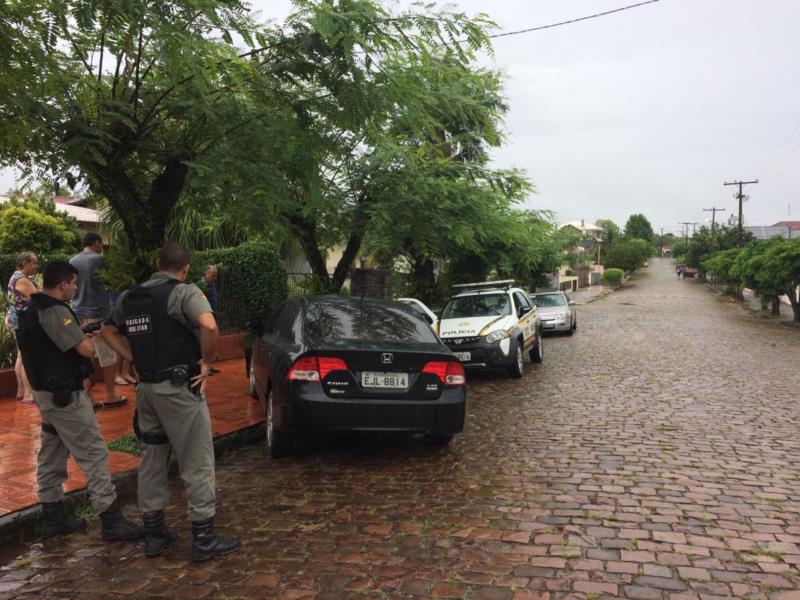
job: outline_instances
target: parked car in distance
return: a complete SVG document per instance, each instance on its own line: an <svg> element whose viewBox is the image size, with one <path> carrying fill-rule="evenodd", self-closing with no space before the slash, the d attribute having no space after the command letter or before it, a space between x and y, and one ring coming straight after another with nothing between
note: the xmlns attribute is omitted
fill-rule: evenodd
<svg viewBox="0 0 800 600"><path fill-rule="evenodd" d="M265 405L267 444L270 456L277 457L290 450L292 440L296 435L338 432L395 432L424 433L431 443L446 444L463 429L467 394L464 369L460 362L438 338L428 324L404 303L364 298L333 296L292 297L279 306L267 322L253 327L255 336L248 373L251 393Z"/></svg>
<svg viewBox="0 0 800 600"><path fill-rule="evenodd" d="M577 312L574 301L570 300L567 294L561 290L552 292L542 292L531 294L531 299L539 309L543 332L565 332L572 336L577 327Z"/></svg>
<svg viewBox="0 0 800 600"><path fill-rule="evenodd" d="M412 308L412 310L429 323L434 330L435 330L438 319L437 315L426 305L421 301L415 298L398 298L397 301L405 304Z"/></svg>
<svg viewBox="0 0 800 600"><path fill-rule="evenodd" d="M443 342L455 353L468 369L489 368L504 368L512 378L522 378L524 371L524 354L528 354L533 363L543 362L543 345L538 312L526 292L517 286L513 280L504 280L452 286L457 291L449 300L442 312L438 325L438 333Z"/></svg>

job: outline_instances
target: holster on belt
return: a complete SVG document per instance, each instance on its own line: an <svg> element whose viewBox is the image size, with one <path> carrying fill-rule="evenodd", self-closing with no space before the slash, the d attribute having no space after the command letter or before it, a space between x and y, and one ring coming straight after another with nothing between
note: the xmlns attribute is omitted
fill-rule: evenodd
<svg viewBox="0 0 800 600"><path fill-rule="evenodd" d="M81 382L64 379L56 376L51 376L48 380L47 390L53 394L52 403L59 408L65 408L70 402L72 393L81 389Z"/></svg>

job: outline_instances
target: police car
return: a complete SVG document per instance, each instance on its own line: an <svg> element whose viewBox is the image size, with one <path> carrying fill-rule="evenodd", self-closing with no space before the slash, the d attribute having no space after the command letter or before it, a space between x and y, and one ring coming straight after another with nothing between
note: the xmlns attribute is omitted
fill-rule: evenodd
<svg viewBox="0 0 800 600"><path fill-rule="evenodd" d="M528 354L532 362L539 363L543 361L543 346L539 314L537 309L526 292L517 286L513 280L454 285L456 292L449 300L442 312L437 328L437 333L442 340L458 357L466 368L505 368L511 377L522 378L524 367L524 354Z"/></svg>

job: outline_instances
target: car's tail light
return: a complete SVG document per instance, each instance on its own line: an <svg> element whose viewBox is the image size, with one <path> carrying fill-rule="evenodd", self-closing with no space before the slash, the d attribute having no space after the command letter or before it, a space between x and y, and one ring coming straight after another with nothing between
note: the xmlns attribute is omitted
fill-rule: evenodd
<svg viewBox="0 0 800 600"><path fill-rule="evenodd" d="M466 381L463 367L460 362L450 361L432 361L425 364L422 370L423 373L430 373L436 375L445 385L464 385Z"/></svg>
<svg viewBox="0 0 800 600"><path fill-rule="evenodd" d="M340 370L347 370L348 368L344 360L340 358L330 357L318 357L319 365L319 371L320 379L323 380L330 372Z"/></svg>
<svg viewBox="0 0 800 600"><path fill-rule="evenodd" d="M288 380L309 381L322 381L330 372L338 370L347 370L347 365L341 358L308 356L299 359L292 365L288 373Z"/></svg>
<svg viewBox="0 0 800 600"><path fill-rule="evenodd" d="M464 366L459 362L451 361L447 363L447 368L446 375L444 380L446 385L465 385L466 382Z"/></svg>

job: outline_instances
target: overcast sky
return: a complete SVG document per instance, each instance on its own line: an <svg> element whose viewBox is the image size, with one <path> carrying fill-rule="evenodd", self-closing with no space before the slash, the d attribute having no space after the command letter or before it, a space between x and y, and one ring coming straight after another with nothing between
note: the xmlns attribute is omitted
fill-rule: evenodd
<svg viewBox="0 0 800 600"><path fill-rule="evenodd" d="M800 129L776 152L779 146L800 124L800 35L800 3L796 0L661 0L657 3L572 25L495 40L495 56L486 63L504 72L510 111L506 120L507 144L495 153L496 165L526 169L538 192L527 201L531 208L554 210L559 221L610 218L622 226L630 214L642 211L657 230L677 232L681 221L702 222L711 216L701 210L714 206L728 209L723 217L737 211L733 187L722 188L723 180L759 178L760 184L745 187L751 198L744 206L746 224L766 225L786 219L800 220ZM631 4L636 0L459 0L451 4L470 14L485 12L504 30L517 30L575 18ZM264 19L282 20L291 9L289 0L251 0ZM9 172L0 175L0 190L13 184Z"/></svg>

